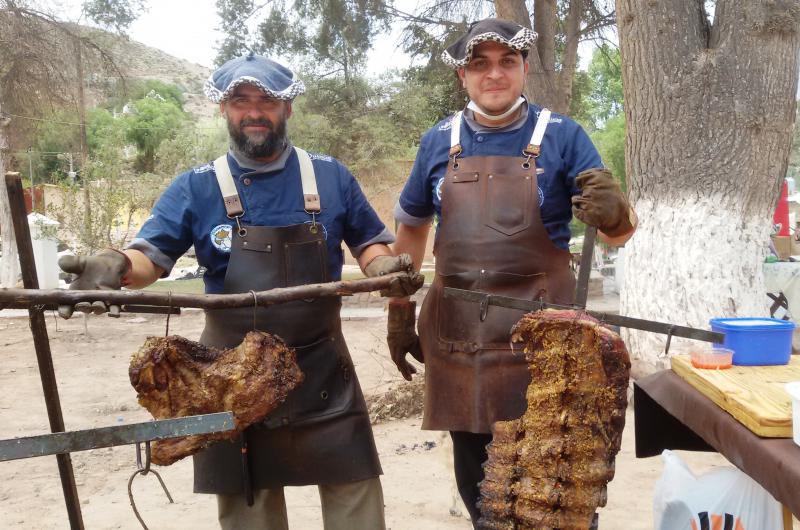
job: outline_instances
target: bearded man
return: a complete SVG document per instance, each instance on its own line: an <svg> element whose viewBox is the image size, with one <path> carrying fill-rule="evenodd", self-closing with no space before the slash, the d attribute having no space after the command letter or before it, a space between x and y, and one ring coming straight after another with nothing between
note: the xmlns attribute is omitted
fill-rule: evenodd
<svg viewBox="0 0 800 530"><path fill-rule="evenodd" d="M343 262L342 240L369 277L410 268L409 256L392 256L387 244L394 240L367 201L353 175L331 156L308 153L291 145L285 130L294 98L304 92L304 85L289 69L269 59L251 54L227 62L209 77L204 90L226 119L231 142L227 155L178 176L159 199L134 241L123 251L107 249L93 256L61 258L62 269L79 275L70 288L141 288L168 274L178 258L193 244L199 264L205 267L205 293L236 293L340 280ZM254 327L278 335L294 348L306 379L263 423L247 429L239 441L218 443L194 456L194 491L217 494L219 522L224 529L288 529L283 486L318 484L325 529L385 529L380 466L365 403L341 330L339 297L329 297L293 302L257 309L255 324L252 308L209 310L200 342L213 347L234 347ZM393 284L388 296L408 295L422 284L420 275ZM74 309L66 305L58 311L67 319ZM75 306L78 310L107 309L102 303L94 307Z"/></svg>

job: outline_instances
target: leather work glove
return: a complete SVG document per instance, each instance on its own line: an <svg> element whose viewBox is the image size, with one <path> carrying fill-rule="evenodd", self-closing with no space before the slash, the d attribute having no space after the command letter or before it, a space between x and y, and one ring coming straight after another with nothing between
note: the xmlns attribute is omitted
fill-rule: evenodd
<svg viewBox="0 0 800 530"><path fill-rule="evenodd" d="M587 225L594 226L608 236L615 237L628 233L633 227L629 217L629 205L618 183L612 176L611 172L605 169L591 168L578 174L576 178L576 184L582 193L572 197L572 214Z"/></svg>
<svg viewBox="0 0 800 530"><path fill-rule="evenodd" d="M112 249L106 249L88 257L67 255L59 258L58 265L65 272L78 275L69 285L69 289L88 290L118 290L127 283L124 278L131 268L131 261L123 252ZM72 316L74 309L87 313L101 314L108 311L110 316L119 318L120 308L116 305L107 306L104 302L96 301L94 302L78 302L74 307L70 305L59 305L58 314L63 318L68 319Z"/></svg>
<svg viewBox="0 0 800 530"><path fill-rule="evenodd" d="M407 272L408 276L404 278L397 278L391 282L390 287L380 291L381 296L388 297L404 297L409 296L417 291L424 284L424 275L414 271L413 262L409 254L404 253L397 256L381 255L374 258L367 264L364 270L367 277L377 277L396 272Z"/></svg>
<svg viewBox="0 0 800 530"><path fill-rule="evenodd" d="M419 338L415 330L416 312L416 302L408 302L394 303L390 301L388 307L387 342L389 347L391 359L396 365L402 376L408 381L412 381L412 375L416 373L416 368L406 360L406 354L410 353L419 363L424 363L423 355L420 344Z"/></svg>

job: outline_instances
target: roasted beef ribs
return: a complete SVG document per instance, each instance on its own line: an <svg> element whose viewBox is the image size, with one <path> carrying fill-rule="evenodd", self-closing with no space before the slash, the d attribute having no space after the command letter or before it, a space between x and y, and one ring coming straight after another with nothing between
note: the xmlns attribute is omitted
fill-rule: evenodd
<svg viewBox="0 0 800 530"><path fill-rule="evenodd" d="M157 419L163 419L226 411L234 412L235 431L155 441L152 448L152 462L161 465L168 465L205 447L216 441L235 439L244 428L260 421L286 399L289 392L302 382L304 377L296 362L295 352L277 337L257 330L247 334L239 346L225 350L210 348L179 336L150 337L132 359L129 369L130 380L138 395L138 401Z"/></svg>
<svg viewBox="0 0 800 530"><path fill-rule="evenodd" d="M625 418L630 362L626 348L619 336L582 312L546 310L525 315L512 329L512 340L526 357L533 380L527 390L527 408L522 417L509 421L496 422L493 426L493 439L488 448L488 459L484 466L485 478L480 485L481 494L479 527L485 529L530 530L588 530L597 507L606 504L606 485L614 477L614 459L620 447Z"/></svg>

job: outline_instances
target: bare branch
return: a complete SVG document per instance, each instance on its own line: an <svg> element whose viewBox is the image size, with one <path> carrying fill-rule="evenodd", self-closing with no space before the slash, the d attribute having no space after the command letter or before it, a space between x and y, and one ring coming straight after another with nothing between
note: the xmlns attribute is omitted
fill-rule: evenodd
<svg viewBox="0 0 800 530"><path fill-rule="evenodd" d="M0 289L0 308L27 308L43 304L66 304L73 305L79 302L101 301L109 304L120 305L132 304L165 307L187 307L211 309L242 307L252 307L254 303L261 307L303 299L350 295L361 292L369 292L390 288L393 282L409 277L407 273L399 272L377 277L316 284L311 284L238 294L192 294L129 290L64 290L60 289L44 290L8 288Z"/></svg>

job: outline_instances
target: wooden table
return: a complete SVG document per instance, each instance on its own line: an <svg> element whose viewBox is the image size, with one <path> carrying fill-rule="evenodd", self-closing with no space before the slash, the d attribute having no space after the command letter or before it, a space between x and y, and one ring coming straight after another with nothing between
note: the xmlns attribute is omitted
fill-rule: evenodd
<svg viewBox="0 0 800 530"><path fill-rule="evenodd" d="M763 438L753 433L739 421L719 407L715 402L671 370L665 370L634 382L634 399L636 454L639 458L659 455L665 449L674 449L719 452L733 464L760 484L786 507L785 528L792 529L790 512L800 519L800 447L787 438Z"/></svg>
<svg viewBox="0 0 800 530"><path fill-rule="evenodd" d="M793 356L788 365L770 366L734 366L728 369L720 370L698 369L692 366L688 356L682 355L671 358L671 369L692 386L759 436L775 438L792 438L792 414L790 397L785 389L785 384L791 381L800 381L800 356Z"/></svg>

